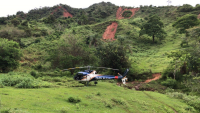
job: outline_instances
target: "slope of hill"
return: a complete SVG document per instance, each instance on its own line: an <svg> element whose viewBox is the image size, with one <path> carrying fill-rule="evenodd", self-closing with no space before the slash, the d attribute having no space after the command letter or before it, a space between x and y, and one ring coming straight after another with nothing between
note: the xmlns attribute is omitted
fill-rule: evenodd
<svg viewBox="0 0 200 113"><path fill-rule="evenodd" d="M80 87L66 88L62 87L58 88L52 88L30 89L17 89L8 87L1 89L1 96L0 100L1 104L1 110L4 111L9 110L15 112L36 112L51 113L76 112L80 113L87 112L92 112L105 113L103 112L111 113L115 112L116 113L142 113L157 112L168 113L168 112L172 113L181 112L183 113L194 112L193 108L182 102L177 99L173 99L165 95L154 92L138 91L131 90L123 88L111 83L103 82L99 82L98 86ZM75 99L79 99L81 101L76 103L75 101L69 102L69 98Z"/></svg>
<svg viewBox="0 0 200 113"><path fill-rule="evenodd" d="M58 8L54 10L51 14L53 14L59 10L63 10L63 17L71 17L72 19L73 15L68 12L67 10L60 6Z"/></svg>
<svg viewBox="0 0 200 113"><path fill-rule="evenodd" d="M130 90L125 87L119 87L115 83L100 82L97 86L83 87L78 87L78 83L73 81L73 76L68 73L61 73L60 70L77 66L94 65L99 66L102 61L99 54L104 54L108 56L112 53L110 60L113 64L117 62L119 68L130 68L130 73L128 74L129 80L144 81L148 78L151 80L152 73L159 73L166 69L172 60L167 57L167 53L181 49L182 37L172 25L177 18L189 13L198 15L200 10L196 8L186 12L181 11L179 6L165 6L159 7L147 6L143 6L136 8L119 7L109 2L102 2L83 9L71 8L70 6L61 4L56 6L30 10L27 15L22 12L18 12L19 15L14 15L6 18L0 18L0 37L15 41L19 43L23 55L20 60L20 66L13 72L23 72L19 76L28 81L24 76L28 73L33 78L37 81L38 89L19 89L9 86L0 89L0 111L9 111L9 109L15 112L99 112L100 110L103 112L140 112L195 112L194 107L200 105L195 103L192 107L180 100L170 98L163 94L152 92ZM139 32L141 27L148 18L148 16L154 14L159 16L164 24L164 29L167 33L167 37L163 40L155 39L155 43L152 42L152 37L145 35L139 37ZM117 53L121 48L120 55L124 53L129 57L128 62L130 66L123 67L120 60L116 59ZM109 47L105 50L111 50L112 45L117 48L115 51L101 51L105 47ZM129 17L122 17L124 11L128 11ZM0 76L0 87L3 87L1 79L9 75ZM102 39L110 39L113 41L102 41ZM103 72L103 74L114 74L111 72ZM153 74L159 79L160 74ZM151 82L145 87L151 87ZM27 85L25 81L21 85ZM62 18L64 17L73 17L71 18ZM154 85L158 85L157 81ZM22 13L23 19L20 15ZM47 80L54 80L53 82ZM55 15L53 17L51 13ZM32 81L30 83L36 83Z"/></svg>

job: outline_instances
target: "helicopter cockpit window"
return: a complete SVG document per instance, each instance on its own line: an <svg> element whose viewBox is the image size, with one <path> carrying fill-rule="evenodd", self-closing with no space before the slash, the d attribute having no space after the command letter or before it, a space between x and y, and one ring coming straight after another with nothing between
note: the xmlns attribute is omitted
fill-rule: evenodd
<svg viewBox="0 0 200 113"><path fill-rule="evenodd" d="M83 79L83 75L84 77L85 75L81 73L77 73L75 77L74 78L75 80L79 80Z"/></svg>

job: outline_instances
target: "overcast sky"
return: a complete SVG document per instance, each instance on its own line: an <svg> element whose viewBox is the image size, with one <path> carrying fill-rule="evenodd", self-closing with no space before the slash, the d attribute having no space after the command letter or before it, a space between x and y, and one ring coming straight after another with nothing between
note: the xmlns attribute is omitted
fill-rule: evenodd
<svg viewBox="0 0 200 113"><path fill-rule="evenodd" d="M7 15L11 15L16 14L17 11L22 11L26 13L30 10L36 8L45 7L43 6L48 6L50 7L62 3L60 4L65 4L70 6L74 8L86 8L95 3L98 3L103 1L106 2L110 2L118 6L125 6L138 7L141 5L147 5L160 6L164 6L168 5L168 0L1 0L0 7L0 17L6 17ZM169 0L171 1L171 5L178 6L178 5L189 4L195 6L196 4L200 4L200 0Z"/></svg>

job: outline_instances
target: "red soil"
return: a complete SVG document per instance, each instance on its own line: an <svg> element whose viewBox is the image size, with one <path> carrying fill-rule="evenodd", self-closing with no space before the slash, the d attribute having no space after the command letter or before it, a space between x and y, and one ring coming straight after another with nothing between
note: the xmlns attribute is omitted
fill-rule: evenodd
<svg viewBox="0 0 200 113"><path fill-rule="evenodd" d="M108 26L103 35L103 39L104 39L117 40L115 39L114 39L117 28L118 24L117 22L112 22L112 24Z"/></svg>
<svg viewBox="0 0 200 113"><path fill-rule="evenodd" d="M200 19L200 13L198 16L198 19Z"/></svg>
<svg viewBox="0 0 200 113"><path fill-rule="evenodd" d="M136 11L138 11L140 9L138 8L127 9L127 8L123 10L122 7L119 7L116 14L116 18L119 19L124 19L124 17L122 17L123 12L128 10L132 12L132 13L131 17L128 18L130 18L134 16Z"/></svg>
<svg viewBox="0 0 200 113"><path fill-rule="evenodd" d="M151 76L155 77L153 79L149 79L144 82L147 83L148 83L154 80L156 80L160 78L161 76L161 74L160 73L156 73Z"/></svg>
<svg viewBox="0 0 200 113"><path fill-rule="evenodd" d="M103 39L115 40L117 39L114 39L118 24L117 22L113 22L112 24L108 26L103 35ZM132 14L130 18L134 16L136 11L140 10L138 9L140 8L127 9L127 8L123 10L121 7L119 7L116 14L116 18L119 19L124 19L124 17L122 17L123 12L128 10L132 12Z"/></svg>
<svg viewBox="0 0 200 113"><path fill-rule="evenodd" d="M57 11L57 10L62 8L64 11L63 13L63 17L71 17L72 19L73 15L68 12L67 11L67 10L60 6L58 8L54 10L51 14L52 14Z"/></svg>

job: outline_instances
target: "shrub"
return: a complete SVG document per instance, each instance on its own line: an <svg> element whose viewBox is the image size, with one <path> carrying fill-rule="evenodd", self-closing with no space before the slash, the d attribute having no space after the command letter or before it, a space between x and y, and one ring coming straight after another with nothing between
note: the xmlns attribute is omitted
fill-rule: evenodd
<svg viewBox="0 0 200 113"><path fill-rule="evenodd" d="M117 104L122 105L126 105L126 103L123 99L119 99L113 98L111 100Z"/></svg>
<svg viewBox="0 0 200 113"><path fill-rule="evenodd" d="M200 4L196 4L195 9L196 10L200 10Z"/></svg>
<svg viewBox="0 0 200 113"><path fill-rule="evenodd" d="M14 86L18 88L32 88L33 87L33 83L34 79L29 77L25 77L17 76L8 75L2 78L2 84L6 86Z"/></svg>
<svg viewBox="0 0 200 113"><path fill-rule="evenodd" d="M169 77L173 77L174 75L173 74L174 70L173 66L169 66L163 71L162 76L161 80L162 79L165 80Z"/></svg>
<svg viewBox="0 0 200 113"><path fill-rule="evenodd" d="M1 71L3 72L7 72L17 68L19 66L19 62L18 61L22 55L21 52L20 48L18 43L14 41L8 41L8 39L1 39L0 37L0 65L1 63L0 68L0 73Z"/></svg>
<svg viewBox="0 0 200 113"><path fill-rule="evenodd" d="M0 37L2 38L6 38L10 40L16 40L17 41L16 37L17 38L20 38L25 37L25 32L24 31L19 29L15 27L11 27L7 26L5 27L3 28L5 29L0 30Z"/></svg>
<svg viewBox="0 0 200 113"><path fill-rule="evenodd" d="M111 102L107 101L103 101L106 107L111 108L113 108L113 104L112 106Z"/></svg>
<svg viewBox="0 0 200 113"><path fill-rule="evenodd" d="M200 98L196 96L192 96L177 92L172 92L174 93L165 93L171 97L180 99L184 100L187 104L193 107L198 110L200 110ZM191 108L193 112L195 110L192 108Z"/></svg>
<svg viewBox="0 0 200 113"><path fill-rule="evenodd" d="M178 7L178 9L177 10L181 12L188 12L193 11L194 8L192 8L194 7L188 4L184 4L183 6Z"/></svg>
<svg viewBox="0 0 200 113"><path fill-rule="evenodd" d="M15 18L11 20L11 22L14 26L18 26L20 24L20 20L16 18Z"/></svg>
<svg viewBox="0 0 200 113"><path fill-rule="evenodd" d="M37 75L35 71L31 71L30 73L33 77L37 77L35 76Z"/></svg>
<svg viewBox="0 0 200 113"><path fill-rule="evenodd" d="M175 88L176 86L176 80L171 78L166 78L168 79L160 83L163 85L171 88Z"/></svg>
<svg viewBox="0 0 200 113"><path fill-rule="evenodd" d="M34 80L30 78L23 78L23 80L14 87L19 88L33 88L33 84Z"/></svg>
<svg viewBox="0 0 200 113"><path fill-rule="evenodd" d="M3 88L4 86L4 85L0 79L0 88Z"/></svg>
<svg viewBox="0 0 200 113"><path fill-rule="evenodd" d="M123 17L127 18L131 17L132 13L131 11L127 10L128 11L124 11L122 15Z"/></svg>
<svg viewBox="0 0 200 113"><path fill-rule="evenodd" d="M81 102L81 99L77 97L76 98L72 97L69 97L68 100L70 103L76 103Z"/></svg>
<svg viewBox="0 0 200 113"><path fill-rule="evenodd" d="M99 92L95 95L100 96L101 96L101 93Z"/></svg>

